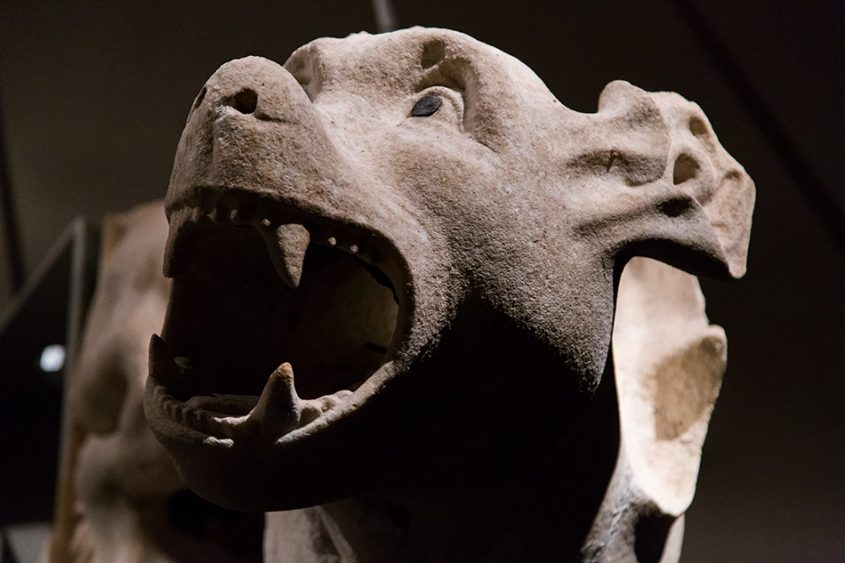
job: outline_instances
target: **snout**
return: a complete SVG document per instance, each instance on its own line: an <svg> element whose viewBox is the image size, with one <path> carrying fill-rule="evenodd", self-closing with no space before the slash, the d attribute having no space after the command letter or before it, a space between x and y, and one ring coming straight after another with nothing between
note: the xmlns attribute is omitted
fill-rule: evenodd
<svg viewBox="0 0 845 563"><path fill-rule="evenodd" d="M258 57L250 57L226 63L208 80L195 99L178 147L166 201L169 210L185 199L198 187L241 191L276 200L327 201L334 199L337 186L347 182L349 174L310 99L298 82L285 68L271 61Z"/></svg>
<svg viewBox="0 0 845 563"><path fill-rule="evenodd" d="M192 113L206 111L206 116L217 117L230 113L236 113L251 116L255 119L265 121L288 122L295 121L297 116L301 116L303 107L310 105L310 101L294 77L280 65L267 59L253 56L232 61L221 66L202 88L193 105Z"/></svg>
<svg viewBox="0 0 845 563"><path fill-rule="evenodd" d="M754 182L744 169L726 150L720 143L707 118L699 106L674 95L675 103L662 111L673 130L673 152L672 179L673 189L688 192L703 208L710 224L717 251L728 275L735 278L744 276L755 192Z"/></svg>

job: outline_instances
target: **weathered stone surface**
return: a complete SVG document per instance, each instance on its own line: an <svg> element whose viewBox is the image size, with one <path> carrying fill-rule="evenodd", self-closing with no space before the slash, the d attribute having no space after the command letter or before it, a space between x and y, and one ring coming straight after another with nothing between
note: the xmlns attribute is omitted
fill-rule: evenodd
<svg viewBox="0 0 845 563"><path fill-rule="evenodd" d="M648 93L622 81L606 86L596 113L577 113L561 105L531 71L514 58L457 32L417 28L388 34L317 40L297 50L283 66L254 56L225 64L210 78L196 99L176 154L166 205L170 227L164 271L175 280L161 340L155 341L145 403L148 420L193 490L218 504L252 510L309 509L272 515L266 544L268 556L381 560L545 560L673 557L679 543L676 521L691 497L701 442L723 368L724 339L719 329L708 326L694 278L647 264L633 269L629 305L620 305L617 383L608 359L618 278L631 256L648 256L696 274L735 277L743 274L755 188L743 169L722 149L699 107L672 93ZM666 303L654 301L656 279L664 286Z"/></svg>

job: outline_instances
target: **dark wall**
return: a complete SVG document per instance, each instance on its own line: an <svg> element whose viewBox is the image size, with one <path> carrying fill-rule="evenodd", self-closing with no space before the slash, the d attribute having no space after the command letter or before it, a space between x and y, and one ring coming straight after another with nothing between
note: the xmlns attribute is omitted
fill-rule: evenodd
<svg viewBox="0 0 845 563"><path fill-rule="evenodd" d="M675 90L703 106L724 146L745 166L758 185L758 201L747 277L738 283L706 283L710 317L727 329L730 345L729 369L706 443L698 495L688 515L684 559L690 561L845 560L845 317L843 248L834 235L845 212L843 120L839 102L843 90L845 7L836 0L794 3L656 0L636 2L403 1L394 3L399 25L437 25L465 31L520 58L540 75L566 106L592 112L603 85L620 77L648 90ZM80 213L93 218L164 194L174 150L192 98L215 68L231 58L256 53L282 62L295 47L315 37L376 29L369 1L212 2L195 3L112 1L86 5L5 3L0 8L0 93L5 115L7 145L27 270L31 270L72 217ZM8 270L0 261L0 311L8 294Z"/></svg>

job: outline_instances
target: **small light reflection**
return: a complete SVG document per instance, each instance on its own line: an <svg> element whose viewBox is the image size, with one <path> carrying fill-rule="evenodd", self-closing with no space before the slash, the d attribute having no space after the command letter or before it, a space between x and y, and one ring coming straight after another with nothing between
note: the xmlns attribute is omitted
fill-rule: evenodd
<svg viewBox="0 0 845 563"><path fill-rule="evenodd" d="M51 373L61 371L64 366L66 354L64 346L57 344L46 346L43 350L40 357L39 364L40 369L44 372Z"/></svg>

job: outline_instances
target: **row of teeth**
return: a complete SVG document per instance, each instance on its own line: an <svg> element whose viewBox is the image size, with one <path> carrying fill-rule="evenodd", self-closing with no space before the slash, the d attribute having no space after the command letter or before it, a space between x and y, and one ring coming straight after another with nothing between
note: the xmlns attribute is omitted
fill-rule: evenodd
<svg viewBox="0 0 845 563"><path fill-rule="evenodd" d="M260 440L273 441L293 431L303 427L347 401L352 394L350 390L343 390L315 399L300 399L296 393L292 366L287 363L281 364L270 376L260 396L234 395L195 396L183 402L174 397L173 393L178 394L185 385L185 377L176 359L165 342L160 337L153 335L150 347L150 373L160 385L156 386L154 399L168 418L207 434L206 442L230 447L238 440ZM238 415L224 414L232 411L246 413Z"/></svg>
<svg viewBox="0 0 845 563"><path fill-rule="evenodd" d="M165 276L172 278L184 274L190 267L195 253L196 241L194 231L196 227L205 224L251 225L258 230L268 249L271 260L277 273L286 285L294 289L298 287L302 272L306 250L311 242L343 250L372 264L371 258L362 250L358 243L341 243L336 235L319 236L312 240L312 232L300 223L288 223L275 221L269 217L269 213L262 213L229 206L222 202L218 202L208 211L198 207L183 207L172 212L170 216L170 230L165 255Z"/></svg>

